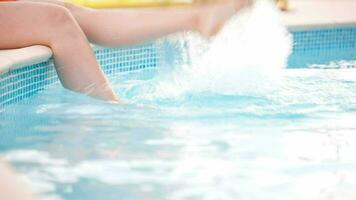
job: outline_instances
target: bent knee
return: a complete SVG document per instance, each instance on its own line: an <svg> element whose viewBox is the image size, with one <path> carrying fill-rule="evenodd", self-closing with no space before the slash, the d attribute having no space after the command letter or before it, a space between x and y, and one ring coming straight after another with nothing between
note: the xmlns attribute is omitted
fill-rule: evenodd
<svg viewBox="0 0 356 200"><path fill-rule="evenodd" d="M15 3L0 3L0 41L3 48L8 47L19 47L37 44L50 45L57 41L57 38L64 38L72 36L77 36L82 34L77 22L76 21L69 10L63 6L36 2L24 2L20 1ZM63 35L65 36L58 37L58 35ZM36 23L39 26L35 26Z"/></svg>
<svg viewBox="0 0 356 200"><path fill-rule="evenodd" d="M47 3L27 1L20 1L15 3L1 3L0 8L2 8L0 13L9 16L17 16L17 18L25 17L29 20L35 20L42 24L47 22L56 23L60 23L73 21L74 19L70 11L66 6Z"/></svg>
<svg viewBox="0 0 356 200"><path fill-rule="evenodd" d="M49 23L54 26L61 26L65 24L71 24L75 23L75 20L70 11L70 10L63 6L55 5L47 5L47 7L44 14Z"/></svg>

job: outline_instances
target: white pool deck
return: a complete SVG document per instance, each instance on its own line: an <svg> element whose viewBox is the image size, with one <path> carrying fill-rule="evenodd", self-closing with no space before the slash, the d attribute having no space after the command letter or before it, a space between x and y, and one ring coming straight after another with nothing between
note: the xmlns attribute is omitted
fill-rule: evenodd
<svg viewBox="0 0 356 200"><path fill-rule="evenodd" d="M351 25L356 24L356 0L289 0L290 10L286 12L281 13L285 25L291 30L306 29L316 27L327 27L341 25ZM0 50L0 73L5 73L10 69L16 68L33 64L48 60L52 55L50 48L43 46L37 45L19 49Z"/></svg>

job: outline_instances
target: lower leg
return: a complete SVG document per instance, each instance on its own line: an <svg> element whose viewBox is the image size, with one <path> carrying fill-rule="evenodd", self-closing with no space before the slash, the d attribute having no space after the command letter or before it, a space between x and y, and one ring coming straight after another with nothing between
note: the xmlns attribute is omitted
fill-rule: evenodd
<svg viewBox="0 0 356 200"><path fill-rule="evenodd" d="M98 64L84 34L67 9L59 6L48 4L36 3L19 2L15 3L1 3L0 6L0 48L16 48L39 44L48 46L53 50L57 73L64 87L79 92L88 94L88 95L112 101L117 101L116 97ZM33 20L42 26L33 27Z"/></svg>
<svg viewBox="0 0 356 200"><path fill-rule="evenodd" d="M98 63L91 48L88 43L83 33L76 38L72 33L70 41L67 37L56 39L54 43L51 46L54 53L54 59L57 72L62 83L65 88L91 96L111 101L118 101L118 97L116 96ZM67 32L63 34L69 34Z"/></svg>
<svg viewBox="0 0 356 200"><path fill-rule="evenodd" d="M94 43L109 46L128 45L137 43L148 40L155 39L159 37L180 31L185 31L194 30L196 26L196 16L194 12L188 12L181 10L157 9L153 10L149 9L131 9L109 10L91 10L84 9L75 16L89 39Z"/></svg>

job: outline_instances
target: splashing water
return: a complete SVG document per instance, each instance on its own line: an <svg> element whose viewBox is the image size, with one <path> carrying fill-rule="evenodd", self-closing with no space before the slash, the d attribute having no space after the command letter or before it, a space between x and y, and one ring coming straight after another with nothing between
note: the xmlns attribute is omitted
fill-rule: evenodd
<svg viewBox="0 0 356 200"><path fill-rule="evenodd" d="M189 44L186 50L189 56L189 63L172 66L169 65L161 67L159 74L150 84L146 84L134 95L136 99L175 98L183 96L190 93L205 92L210 92L222 94L255 94L262 91L270 91L273 87L267 83L272 83L278 85L281 70L286 64L287 59L291 51L291 36L281 22L279 16L278 12L274 5L268 1L261 0L256 2L255 6L250 9L245 9L230 20L217 36L213 38L209 41L203 40L195 35L185 35L183 40Z"/></svg>

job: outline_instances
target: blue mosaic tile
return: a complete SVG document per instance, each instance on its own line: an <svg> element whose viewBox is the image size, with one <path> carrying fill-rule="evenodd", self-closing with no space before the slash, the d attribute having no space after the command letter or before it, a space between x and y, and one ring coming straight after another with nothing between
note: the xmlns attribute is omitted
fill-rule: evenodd
<svg viewBox="0 0 356 200"><path fill-rule="evenodd" d="M12 104L36 94L45 89L59 83L59 81L54 67L53 60L48 60L48 61L11 70L8 72L0 75L0 113L8 105ZM104 71L109 77L113 78L122 72L128 71L139 70L149 68L156 67L160 64L161 56L160 51L161 45L157 43L150 43L142 45L126 48L104 48L95 51L96 56L100 63Z"/></svg>
<svg viewBox="0 0 356 200"><path fill-rule="evenodd" d="M310 65L321 64L327 64L332 61L349 60L356 60L356 27L336 27L334 28L324 28L309 30L292 32L293 37L294 41L293 48L293 52L289 59L288 66L290 68L304 68Z"/></svg>
<svg viewBox="0 0 356 200"><path fill-rule="evenodd" d="M41 63L28 66L12 70L0 76L0 111L7 105L17 102L24 98L31 96L46 88L46 86L57 83L58 79L56 74L52 60L48 60L48 61Z"/></svg>

